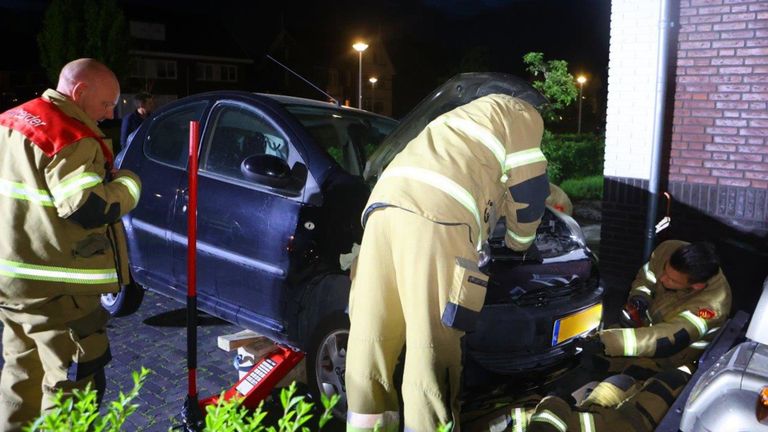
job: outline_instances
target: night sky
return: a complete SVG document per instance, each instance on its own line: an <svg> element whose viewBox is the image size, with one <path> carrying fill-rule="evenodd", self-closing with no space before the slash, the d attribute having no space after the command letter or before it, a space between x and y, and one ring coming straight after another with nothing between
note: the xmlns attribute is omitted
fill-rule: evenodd
<svg viewBox="0 0 768 432"><path fill-rule="evenodd" d="M394 87L395 117L401 116L435 87L454 74L472 69L510 73L527 77L521 57L529 51L542 51L548 59L567 59L572 74L583 73L590 79L584 91L597 112L604 110L607 77L610 0L384 0L380 1L346 0L315 2L291 1L234 1L126 0L118 2L128 11L128 16L139 14L150 20L155 10L158 15L173 16L183 8L196 22L203 28L210 26L229 32L245 55L261 63L270 45L281 31L289 35L295 45L293 66L300 70L356 55L351 46L354 40L381 35L395 68ZM35 39L47 0L0 0L0 37L15 41L0 61L0 69L35 67L37 58Z"/></svg>

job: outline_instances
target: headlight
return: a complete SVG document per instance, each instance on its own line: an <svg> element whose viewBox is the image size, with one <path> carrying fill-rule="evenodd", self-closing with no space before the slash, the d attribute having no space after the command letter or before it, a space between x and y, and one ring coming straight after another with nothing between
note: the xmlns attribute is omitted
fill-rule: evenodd
<svg viewBox="0 0 768 432"><path fill-rule="evenodd" d="M701 394L703 390L710 386L717 376L723 373L727 370L744 370L753 351L754 347L749 344L740 344L729 351L718 360L715 363L699 380L693 388L687 401L686 406L692 405Z"/></svg>
<svg viewBox="0 0 768 432"><path fill-rule="evenodd" d="M566 214L555 210L552 213L563 221L568 229L571 239L576 242L582 247L586 247L586 239L584 234L580 226L573 218Z"/></svg>

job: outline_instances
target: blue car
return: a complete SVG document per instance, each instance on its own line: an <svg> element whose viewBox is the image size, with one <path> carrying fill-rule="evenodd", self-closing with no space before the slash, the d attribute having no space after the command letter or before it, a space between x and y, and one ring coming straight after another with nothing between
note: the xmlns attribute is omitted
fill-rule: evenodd
<svg viewBox="0 0 768 432"><path fill-rule="evenodd" d="M459 91L506 91L509 77L497 74L467 74L458 76L433 93L400 124L390 118L334 104L285 96L226 91L190 96L168 104L152 114L134 134L116 163L137 173L144 183L140 203L124 220L129 246L132 280L118 294L102 296L102 304L114 315L129 314L138 308L146 288L185 302L187 285L186 262L188 196L187 163L190 120L199 120L201 133L198 188L198 306L202 311L306 351L309 387L316 392L345 394L344 365L349 323L346 312L350 280L338 259L363 237L359 218L376 176L413 135L431 119L461 102L445 98ZM502 247L503 220L496 230L502 234L491 241L489 259L485 267L491 275L487 299L477 331L467 336L467 386L472 387L551 368L573 357L576 339L599 326L603 291L600 286L595 257L587 247L578 224L568 216L548 208L538 232L536 247L526 254L515 254ZM347 409L343 398L338 413Z"/></svg>

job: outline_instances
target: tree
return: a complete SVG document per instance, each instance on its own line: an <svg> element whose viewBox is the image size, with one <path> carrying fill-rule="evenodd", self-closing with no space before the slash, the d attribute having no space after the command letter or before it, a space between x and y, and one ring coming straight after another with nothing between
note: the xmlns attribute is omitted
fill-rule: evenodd
<svg viewBox="0 0 768 432"><path fill-rule="evenodd" d="M52 83L57 83L60 69L68 62L78 58L87 57L97 59L112 69L119 78L127 72L129 39L125 15L117 5L116 0L53 0L47 8L44 19L42 29L37 38L41 63Z"/></svg>
<svg viewBox="0 0 768 432"><path fill-rule="evenodd" d="M567 70L568 64L565 60L553 60L545 61L543 53L537 52L531 52L523 55L523 60L526 65L527 71L533 74L533 76L540 79L533 82L533 86L543 94L550 102L549 106L545 108L543 115L545 119L551 122L557 122L560 118L559 112L576 100L578 93L574 78Z"/></svg>

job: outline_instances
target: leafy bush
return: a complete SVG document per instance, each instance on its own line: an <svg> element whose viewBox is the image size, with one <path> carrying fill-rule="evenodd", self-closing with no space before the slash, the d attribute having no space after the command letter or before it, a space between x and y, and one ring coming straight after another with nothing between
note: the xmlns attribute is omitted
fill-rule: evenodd
<svg viewBox="0 0 768 432"><path fill-rule="evenodd" d="M576 179L569 179L564 181L560 186L572 200L593 200L602 199L603 187L603 175L597 175Z"/></svg>
<svg viewBox="0 0 768 432"><path fill-rule="evenodd" d="M134 413L139 405L132 402L136 397L150 371L143 367L140 372L133 372L132 376L134 384L133 388L127 395L120 392L117 400L110 403L106 413L100 417L97 402L97 392L88 386L85 390L74 389L72 397L64 397L63 392L59 391L54 397L55 408L47 414L42 416L30 425L24 428L24 432L98 432L102 431L109 432L120 431L128 416Z"/></svg>
<svg viewBox="0 0 768 432"><path fill-rule="evenodd" d="M542 150L548 161L548 173L550 182L558 184L567 179L579 178L597 175L602 175L604 160L604 137L592 134L554 134L545 130L542 142Z"/></svg>
<svg viewBox="0 0 768 432"><path fill-rule="evenodd" d="M339 400L339 395L334 395L329 399L325 394L321 394L321 402L323 406L323 411L318 420L316 429L311 429L307 426L314 415L313 410L313 403L305 400L305 396L296 394L296 383L294 382L287 388L283 388L280 393L280 401L283 411L282 417L277 420L277 427L263 425L268 414L265 410L263 401L255 411L251 412L241 405L239 400L235 399L225 401L223 397L219 398L217 405L206 406L205 426L204 431L213 432L291 432L298 431L305 432L322 429L332 417L332 410Z"/></svg>
<svg viewBox="0 0 768 432"><path fill-rule="evenodd" d="M203 431L212 432L307 432L311 430L321 430L332 417L332 410L339 400L339 396L334 394L331 398L321 395L323 410L314 429L308 427L309 422L315 415L313 403L306 400L304 395L296 395L297 389L295 381L290 387L281 389L280 402L283 410L282 417L275 419L277 426L266 426L268 414L264 407L263 401L254 413L243 407L238 399L225 400L222 396L216 405L206 406L207 414ZM49 413L39 418L32 424L24 428L24 432L117 432L121 431L126 419L137 410L139 404L133 403L150 371L143 367L141 372L133 372L134 387L127 395L120 392L117 400L110 403L105 414L100 417L97 402L97 392L88 386L85 390L73 390L73 397L65 397L60 390L54 397L55 408Z"/></svg>

